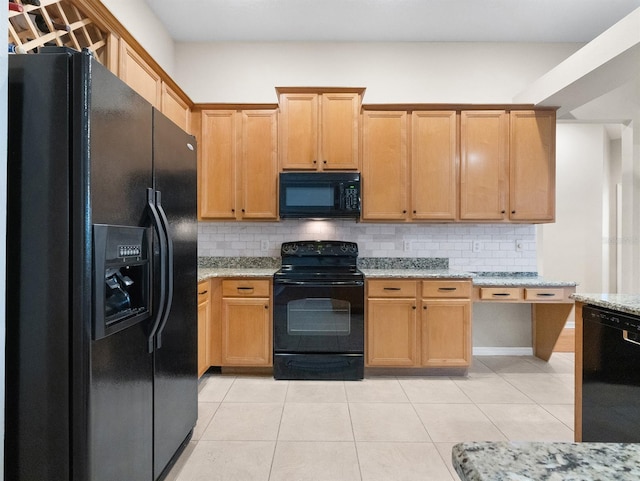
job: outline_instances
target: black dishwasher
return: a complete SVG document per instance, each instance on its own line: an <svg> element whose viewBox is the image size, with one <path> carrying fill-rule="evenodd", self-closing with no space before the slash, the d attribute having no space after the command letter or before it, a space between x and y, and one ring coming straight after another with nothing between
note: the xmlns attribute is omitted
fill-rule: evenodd
<svg viewBox="0 0 640 481"><path fill-rule="evenodd" d="M582 440L596 442L624 442L635 443L640 442L640 316L588 305L583 306L583 357L582 380L583 384L582 403Z"/></svg>

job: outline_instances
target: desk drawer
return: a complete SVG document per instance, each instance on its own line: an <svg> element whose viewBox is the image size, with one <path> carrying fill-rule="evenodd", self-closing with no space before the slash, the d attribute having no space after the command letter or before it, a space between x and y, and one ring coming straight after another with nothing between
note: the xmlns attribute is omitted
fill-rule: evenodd
<svg viewBox="0 0 640 481"><path fill-rule="evenodd" d="M525 288L525 299L531 301L557 301L564 300L565 293L563 288Z"/></svg>
<svg viewBox="0 0 640 481"><path fill-rule="evenodd" d="M523 296L523 289L519 288L485 287L480 288L480 299L483 300L506 301L515 301L522 300Z"/></svg>

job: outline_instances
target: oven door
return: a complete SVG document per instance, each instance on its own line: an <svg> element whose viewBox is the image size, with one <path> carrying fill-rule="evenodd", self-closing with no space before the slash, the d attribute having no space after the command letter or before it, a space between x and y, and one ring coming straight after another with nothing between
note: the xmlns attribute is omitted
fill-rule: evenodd
<svg viewBox="0 0 640 481"><path fill-rule="evenodd" d="M292 353L362 353L364 349L364 281L331 282L279 280L274 283L274 351Z"/></svg>

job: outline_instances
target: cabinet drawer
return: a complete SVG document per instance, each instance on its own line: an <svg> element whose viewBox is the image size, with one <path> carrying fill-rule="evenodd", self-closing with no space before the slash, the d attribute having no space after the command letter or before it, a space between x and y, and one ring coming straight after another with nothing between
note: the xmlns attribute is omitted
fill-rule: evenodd
<svg viewBox="0 0 640 481"><path fill-rule="evenodd" d="M471 281L455 280L424 280L422 283L422 297L427 298L469 298L471 293Z"/></svg>
<svg viewBox="0 0 640 481"><path fill-rule="evenodd" d="M230 280L222 280L222 297L270 297L270 284L268 280L244 279L234 279Z"/></svg>
<svg viewBox="0 0 640 481"><path fill-rule="evenodd" d="M372 280L368 282L368 297L410 297L415 298L417 293L417 281L411 280Z"/></svg>
<svg viewBox="0 0 640 481"><path fill-rule="evenodd" d="M532 301L559 301L564 299L564 288L525 288L525 299Z"/></svg>
<svg viewBox="0 0 640 481"><path fill-rule="evenodd" d="M197 289L198 295L198 304L200 304L208 300L209 298L210 284L208 280L207 281L203 281L198 283Z"/></svg>
<svg viewBox="0 0 640 481"><path fill-rule="evenodd" d="M480 299L483 300L506 301L521 300L523 296L522 288L508 288L492 287L490 288L480 288Z"/></svg>

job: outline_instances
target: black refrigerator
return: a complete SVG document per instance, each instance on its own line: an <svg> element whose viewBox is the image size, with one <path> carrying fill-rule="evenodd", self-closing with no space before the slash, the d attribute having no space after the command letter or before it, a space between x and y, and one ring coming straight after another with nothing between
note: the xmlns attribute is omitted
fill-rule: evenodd
<svg viewBox="0 0 640 481"><path fill-rule="evenodd" d="M195 138L184 132L95 60L90 52L45 47L37 54L9 56L9 73L6 323L5 479L25 481L151 481L164 478L181 450L188 442L197 418L197 251Z"/></svg>

